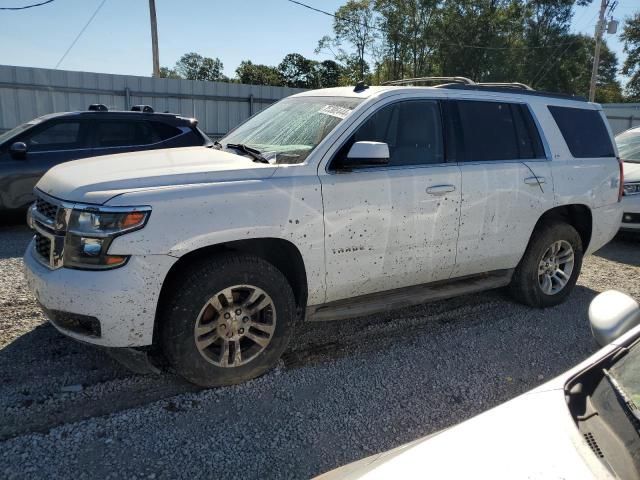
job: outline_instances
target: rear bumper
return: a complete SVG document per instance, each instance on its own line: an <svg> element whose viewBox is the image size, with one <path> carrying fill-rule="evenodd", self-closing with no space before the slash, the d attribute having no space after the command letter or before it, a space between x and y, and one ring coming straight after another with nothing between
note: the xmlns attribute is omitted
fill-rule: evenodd
<svg viewBox="0 0 640 480"><path fill-rule="evenodd" d="M54 326L65 335L84 342L106 347L136 347L152 345L156 309L163 281L177 258L164 255L132 256L125 266L113 270L101 271L87 271L62 268L51 270L42 264L34 257L33 240L29 245L24 257L25 275L28 284Z"/></svg>
<svg viewBox="0 0 640 480"><path fill-rule="evenodd" d="M592 212L592 236L586 254L590 254L598 250L614 238L620 227L623 210L621 203L616 203L591 210Z"/></svg>

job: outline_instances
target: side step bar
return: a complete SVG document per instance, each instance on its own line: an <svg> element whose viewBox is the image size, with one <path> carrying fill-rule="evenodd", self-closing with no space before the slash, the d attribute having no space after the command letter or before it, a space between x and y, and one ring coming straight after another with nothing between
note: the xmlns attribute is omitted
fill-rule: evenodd
<svg viewBox="0 0 640 480"><path fill-rule="evenodd" d="M306 321L322 321L337 320L368 315L376 313L387 312L398 309L492 289L503 287L509 285L514 269L495 271L443 281L370 294L348 299L340 300L324 304L309 306L306 310Z"/></svg>

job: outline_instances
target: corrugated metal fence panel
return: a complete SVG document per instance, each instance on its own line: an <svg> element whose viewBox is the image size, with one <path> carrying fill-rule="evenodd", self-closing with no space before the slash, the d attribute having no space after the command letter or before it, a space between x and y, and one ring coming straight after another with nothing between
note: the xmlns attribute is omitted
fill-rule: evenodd
<svg viewBox="0 0 640 480"><path fill-rule="evenodd" d="M84 110L92 103L102 103L113 109L125 110L136 104L150 105L158 112L166 111L198 118L200 127L212 136L221 136L249 116L265 108L273 102L303 90L294 88L249 85L230 83L182 80L68 71L0 65L0 132L45 114L56 112Z"/></svg>
<svg viewBox="0 0 640 480"><path fill-rule="evenodd" d="M636 126L640 126L640 104L636 103L630 103L626 104L602 104L605 115L608 119L614 134L617 134L623 131Z"/></svg>

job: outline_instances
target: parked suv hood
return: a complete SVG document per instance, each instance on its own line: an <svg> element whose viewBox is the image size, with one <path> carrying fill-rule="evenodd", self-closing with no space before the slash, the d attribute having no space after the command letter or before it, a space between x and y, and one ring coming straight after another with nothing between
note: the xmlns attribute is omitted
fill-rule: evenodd
<svg viewBox="0 0 640 480"><path fill-rule="evenodd" d="M67 201L100 204L104 203L116 195L134 190L141 189L224 181L259 179L271 177L277 168L273 165L255 163L250 158L214 149L199 146L195 147L143 151L96 157L63 163L54 167L45 174L35 187L51 196Z"/></svg>

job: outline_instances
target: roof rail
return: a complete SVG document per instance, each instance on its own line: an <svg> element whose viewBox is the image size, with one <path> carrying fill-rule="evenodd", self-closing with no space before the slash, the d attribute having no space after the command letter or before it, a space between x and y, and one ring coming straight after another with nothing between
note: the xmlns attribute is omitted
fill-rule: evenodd
<svg viewBox="0 0 640 480"><path fill-rule="evenodd" d="M148 105L135 105L131 107L131 111L136 111L146 113L154 113L154 111L152 107Z"/></svg>
<svg viewBox="0 0 640 480"><path fill-rule="evenodd" d="M108 107L103 104L90 104L88 108L89 111L108 111Z"/></svg>
<svg viewBox="0 0 640 480"><path fill-rule="evenodd" d="M480 86L493 87L499 87L519 89L533 91L534 89L528 85L522 83L516 82L481 82L476 84Z"/></svg>
<svg viewBox="0 0 640 480"><path fill-rule="evenodd" d="M451 82L463 84L468 85L476 85L476 83L470 79L465 77L455 76L444 76L438 77L434 76L432 77L421 77L397 80L387 81L382 83L381 85L386 85L390 86L399 85L409 85L419 83L433 83L438 82L442 83L447 82Z"/></svg>

